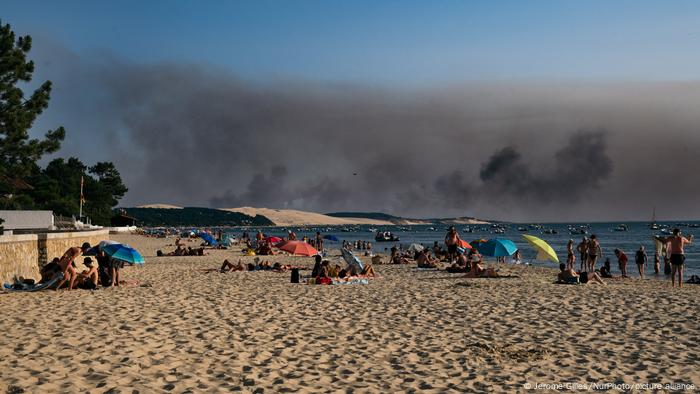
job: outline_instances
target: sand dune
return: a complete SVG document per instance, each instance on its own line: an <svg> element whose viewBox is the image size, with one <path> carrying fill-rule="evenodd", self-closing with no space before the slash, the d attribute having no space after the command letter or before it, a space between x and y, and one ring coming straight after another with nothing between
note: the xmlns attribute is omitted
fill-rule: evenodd
<svg viewBox="0 0 700 394"><path fill-rule="evenodd" d="M256 208L252 207L240 207L238 208L220 208L223 210L242 213L251 216L262 215L268 218L278 226L326 225L352 225L359 224L382 225L391 225L392 223L388 221L359 218L341 218L333 217L318 213L303 211L283 209Z"/></svg>
<svg viewBox="0 0 700 394"><path fill-rule="evenodd" d="M182 209L182 207L168 204L160 204L156 203L158 204L149 204L137 206L136 208L145 208L164 209Z"/></svg>
<svg viewBox="0 0 700 394"><path fill-rule="evenodd" d="M147 258L145 267L125 267L124 276L150 284L142 287L0 295L2 343L0 347L0 391L31 392L216 392L240 390L247 392L321 392L354 390L364 392L523 392L525 383L680 383L700 385L699 285L672 290L666 281L611 281L608 287L552 285L553 271L545 268L502 267L502 272L518 273L521 279L470 279L435 271L418 271L408 266L376 266L381 277L368 285L316 286L289 283L289 274L255 272L206 274L197 270L217 267L224 258L251 260L235 250L215 251L204 257L154 257L156 249L170 249L173 240L119 235L118 240L139 248ZM310 258L274 256L269 260L311 265Z"/></svg>

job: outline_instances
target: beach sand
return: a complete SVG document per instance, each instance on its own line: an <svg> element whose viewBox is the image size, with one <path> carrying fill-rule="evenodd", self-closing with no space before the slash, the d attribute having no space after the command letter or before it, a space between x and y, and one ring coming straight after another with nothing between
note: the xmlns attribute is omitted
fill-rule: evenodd
<svg viewBox="0 0 700 394"><path fill-rule="evenodd" d="M216 392L233 390L274 392L355 390L370 392L420 391L435 392L446 390L512 392L525 391L524 384L581 383L700 384L699 285L687 285L682 289L672 289L667 281L618 280L605 285L555 285L553 269L504 266L501 271L520 275L521 279L471 279L435 271L418 271L408 266L375 266L381 277L368 285L314 286L290 283L290 273L252 272L204 274L198 269L219 267L224 258L250 260L238 251L212 251L205 257L154 257L157 249L172 250L173 240L126 235L113 237L142 251L147 261L143 267L125 267L123 276L150 286L0 295L2 345L0 349L0 391L23 389L27 392ZM274 256L268 259L312 266L311 258Z"/></svg>

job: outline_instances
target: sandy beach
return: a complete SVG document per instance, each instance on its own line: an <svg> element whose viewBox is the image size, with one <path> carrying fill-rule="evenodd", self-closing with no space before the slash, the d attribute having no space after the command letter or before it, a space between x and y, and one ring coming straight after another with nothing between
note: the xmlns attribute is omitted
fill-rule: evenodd
<svg viewBox="0 0 700 394"><path fill-rule="evenodd" d="M0 295L2 343L0 347L0 390L19 392L216 392L236 390L255 392L321 392L347 390L366 392L425 391L470 391L521 392L540 384L693 384L700 387L700 307L700 286L690 285L674 290L667 281L634 279L607 281L608 285L553 285L555 269L503 266L500 272L515 274L521 278L471 279L436 271L419 271L411 266L375 266L380 277L367 285L321 286L291 284L289 273L256 272L204 273L199 269L218 268L224 259L251 261L238 250L215 250L202 257L154 257L158 249L171 250L174 240L125 235L113 238L138 248L147 259L143 267L126 267L123 272L124 279L140 281L136 287ZM311 266L312 258L272 256L268 260Z"/></svg>

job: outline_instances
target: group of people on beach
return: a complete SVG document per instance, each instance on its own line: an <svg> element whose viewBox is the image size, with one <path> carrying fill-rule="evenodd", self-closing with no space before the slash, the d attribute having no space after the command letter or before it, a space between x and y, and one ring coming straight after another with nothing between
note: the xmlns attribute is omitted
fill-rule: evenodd
<svg viewBox="0 0 700 394"><path fill-rule="evenodd" d="M40 269L41 278L39 283L48 283L57 278L61 279L55 284L56 291L66 285L70 291L74 288L95 290L100 284L104 287L115 286L120 286L120 269L124 267L124 263L105 254L104 250L98 246L96 252L95 260L98 262L96 267L93 260L90 256L84 256L83 263L85 269L79 272L76 262L80 256L85 254L88 250L92 249L90 244L86 242L79 247L71 247L59 258L55 258Z"/></svg>
<svg viewBox="0 0 700 394"><path fill-rule="evenodd" d="M694 236L685 237L682 235L680 229L675 228L669 237L653 237L662 246L656 250L654 257L654 272L659 274L661 256L663 255L666 267L665 272L671 276L672 288L677 283L682 288L685 259L685 245L692 243ZM610 258L606 259L602 267L596 269L596 264L603 254L602 248L595 234L585 238L575 247L580 257L580 267L578 274L585 272L593 277L598 276L604 278L612 278ZM640 279L643 279L648 258L644 245L640 245L634 256ZM562 267L562 272L574 272L574 266L576 259L574 251L574 242L571 238L567 244L567 263ZM614 254L618 261L618 267L623 278L629 277L627 269L629 258L623 250L616 248Z"/></svg>

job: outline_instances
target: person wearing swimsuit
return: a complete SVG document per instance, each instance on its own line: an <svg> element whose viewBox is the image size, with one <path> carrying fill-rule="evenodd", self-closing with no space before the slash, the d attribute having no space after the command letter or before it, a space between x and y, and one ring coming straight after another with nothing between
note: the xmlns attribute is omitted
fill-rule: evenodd
<svg viewBox="0 0 700 394"><path fill-rule="evenodd" d="M567 244L567 258L566 269L572 269L573 271L575 261L575 257L573 247L573 239L569 239L568 243Z"/></svg>
<svg viewBox="0 0 700 394"><path fill-rule="evenodd" d="M667 252L670 254L672 287L675 287L675 278L678 277L679 287L682 287L683 281L683 271L685 259L684 246L691 243L694 239L693 235L687 238L682 236L679 228L674 228L672 236L664 238L660 237L655 238L664 244L667 244Z"/></svg>
<svg viewBox="0 0 700 394"><path fill-rule="evenodd" d="M588 242L588 238L584 236L581 243L579 243L576 249L580 254L580 271L583 271L587 262L587 254Z"/></svg>
<svg viewBox="0 0 700 394"><path fill-rule="evenodd" d="M596 263L598 258L602 255L602 251L599 243L595 234L593 234L588 242L587 249L587 265L586 270L589 272L594 272Z"/></svg>

